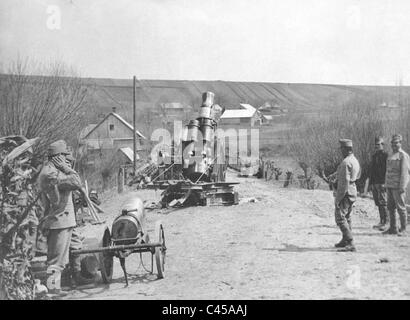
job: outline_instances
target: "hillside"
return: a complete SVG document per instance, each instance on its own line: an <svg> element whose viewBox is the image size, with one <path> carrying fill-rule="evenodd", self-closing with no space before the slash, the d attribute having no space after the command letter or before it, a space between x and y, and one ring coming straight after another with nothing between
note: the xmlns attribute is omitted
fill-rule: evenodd
<svg viewBox="0 0 410 320"><path fill-rule="evenodd" d="M198 108L201 103L201 94L206 91L211 91L215 93L215 102L228 109L237 108L239 103L248 103L257 107L268 101L279 104L283 108L288 109L290 113L313 113L330 108L336 108L342 105L354 95L365 97L372 96L376 97L378 103L387 102L397 103L397 96L410 97L410 86L397 87L391 86L356 86L321 84L282 83L253 82L211 81L189 80L138 80L136 89L137 109L142 110L154 107L157 103L166 102L178 102ZM118 113L122 115L128 120L132 119L133 79L124 79L84 78L85 83L90 86L88 99L94 107L90 109L89 119L96 121L99 114L105 114L111 111L112 107L116 107ZM0 74L0 82L9 75Z"/></svg>
<svg viewBox="0 0 410 320"><path fill-rule="evenodd" d="M139 108L143 108L158 102L180 102L195 106L200 106L202 91L213 91L216 96L216 102L228 108L235 108L240 103L249 103L255 106L259 106L267 101L273 101L293 112L314 112L328 107L341 105L354 95L365 96L373 94L379 97L380 102L394 100L398 92L398 87L378 86L353 86L318 84L278 83L243 82L217 81L149 80L139 80L137 84L137 99ZM132 105L132 79L88 79L89 83L95 84L96 91L92 94L99 107L103 109L109 109L114 105L121 111L126 113ZM401 94L406 95L410 94L410 87L400 87Z"/></svg>

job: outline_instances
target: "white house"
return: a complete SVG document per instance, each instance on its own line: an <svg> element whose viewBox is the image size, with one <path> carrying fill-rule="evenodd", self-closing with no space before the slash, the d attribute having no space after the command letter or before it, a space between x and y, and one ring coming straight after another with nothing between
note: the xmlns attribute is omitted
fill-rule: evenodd
<svg viewBox="0 0 410 320"><path fill-rule="evenodd" d="M97 124L91 124L84 128L80 134L81 143L88 152L86 153L96 151L101 152L104 150L117 150L121 148L129 148L133 149L133 142L134 130L133 126L116 113L114 108L113 111L108 114ZM143 140L147 139L142 133L136 130L137 138L137 151L143 151Z"/></svg>
<svg viewBox="0 0 410 320"><path fill-rule="evenodd" d="M257 109L252 106L248 104L239 104L243 109L230 109L225 110L220 119L220 125L230 125L253 126L261 124L261 116Z"/></svg>

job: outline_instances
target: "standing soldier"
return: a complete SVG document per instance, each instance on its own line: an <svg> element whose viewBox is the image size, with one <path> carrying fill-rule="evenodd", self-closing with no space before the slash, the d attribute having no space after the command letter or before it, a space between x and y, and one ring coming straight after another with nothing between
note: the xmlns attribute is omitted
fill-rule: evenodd
<svg viewBox="0 0 410 320"><path fill-rule="evenodd" d="M353 209L353 205L357 197L356 181L360 176L360 166L358 161L353 154L353 145L351 140L347 139L340 139L341 152L344 158L342 162L339 165L337 171L337 188L335 194L335 220L343 235L342 240L334 246L341 249L341 251L357 251L353 243L351 219L351 214Z"/></svg>
<svg viewBox="0 0 410 320"><path fill-rule="evenodd" d="M380 219L379 224L372 227L380 230L385 230L387 225L389 224L389 217L387 209L387 194L385 185L386 165L388 154L385 150L383 150L384 145L384 141L382 137L375 137L375 152L372 157L370 168L369 179L369 183L372 187L373 197L375 204L378 208Z"/></svg>
<svg viewBox="0 0 410 320"><path fill-rule="evenodd" d="M405 194L409 179L410 163L408 154L401 149L402 136L399 134L394 134L391 141L392 152L387 159L386 177L387 199L387 206L390 217L390 228L383 233L386 234L394 234L401 235L406 231L407 215L405 203ZM397 231L396 214L396 208L399 214L401 227Z"/></svg>
<svg viewBox="0 0 410 320"><path fill-rule="evenodd" d="M69 167L66 157L69 153L67 149L65 141L61 140L51 143L48 149L48 160L44 165L39 175L39 186L42 196L41 200L44 210L45 209L42 228L47 232L47 271L48 279L47 283L53 282L55 285L48 291L52 294L61 294L60 290L61 272L69 262L69 250L72 239L72 235L73 231L76 226L74 207L71 194L73 190L78 190L82 191L81 181L77 173Z"/></svg>

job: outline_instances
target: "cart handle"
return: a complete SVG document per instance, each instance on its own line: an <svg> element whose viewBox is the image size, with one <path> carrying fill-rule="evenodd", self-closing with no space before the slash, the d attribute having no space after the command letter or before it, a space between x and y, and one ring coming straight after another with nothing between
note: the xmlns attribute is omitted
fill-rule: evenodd
<svg viewBox="0 0 410 320"><path fill-rule="evenodd" d="M144 244L122 245L117 245L113 246L96 248L84 249L76 250L72 250L71 253L76 255L93 253L104 252L122 251L132 249L149 249L157 247L163 247L162 243L157 242L155 243Z"/></svg>

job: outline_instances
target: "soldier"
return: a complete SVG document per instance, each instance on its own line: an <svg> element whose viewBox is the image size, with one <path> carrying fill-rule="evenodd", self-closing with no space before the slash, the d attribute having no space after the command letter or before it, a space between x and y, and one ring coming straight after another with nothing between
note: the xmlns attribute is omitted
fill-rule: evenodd
<svg viewBox="0 0 410 320"><path fill-rule="evenodd" d="M357 197L356 181L360 176L360 166L358 161L353 154L353 149L352 141L348 139L340 139L341 152L344 158L338 167L337 172L337 188L335 194L335 220L343 235L342 240L334 246L341 249L341 251L357 251L353 243L351 219L351 214L353 209L353 205Z"/></svg>
<svg viewBox="0 0 410 320"><path fill-rule="evenodd" d="M61 272L69 262L69 251L72 240L73 231L76 226L76 222L73 203L71 194L73 190L78 190L82 191L81 181L77 173L68 165L66 157L69 153L67 149L65 141L61 140L51 143L48 149L48 160L44 165L39 175L38 181L40 190L42 194L41 201L45 211L42 223L42 227L47 233L47 267L48 280L52 278L57 285L49 291L52 294L63 294L60 289ZM77 266L79 264L77 259Z"/></svg>
<svg viewBox="0 0 410 320"><path fill-rule="evenodd" d="M391 141L392 153L387 157L386 176L387 200L387 206L390 217L390 225L389 229L382 233L387 234L396 234L400 236L406 231L407 217L405 202L405 196L406 190L409 180L410 165L409 156L406 152L401 149L402 136L399 134L394 134ZM396 208L399 214L401 227L397 231L396 214Z"/></svg>
<svg viewBox="0 0 410 320"><path fill-rule="evenodd" d="M387 161L388 153L383 149L384 145L384 141L382 137L375 137L375 152L372 156L369 175L369 184L372 188L373 197L375 204L378 208L380 219L379 223L372 227L382 231L386 229L386 227L389 223L389 217L387 209L387 194L385 186L386 162Z"/></svg>
<svg viewBox="0 0 410 320"><path fill-rule="evenodd" d="M72 254L71 250L81 250L82 248L84 238L81 234L77 227L77 223L78 219L76 216L76 210L74 210L75 215L76 219L76 227L73 228L70 241L69 252L69 263L71 274L71 286L74 288L81 285L90 284L94 282L94 278L84 278L81 274L81 256ZM69 168L73 169L74 164L75 160L70 152L69 154L66 155L66 162ZM81 190L75 190L80 193L82 199L84 198L83 189L80 183ZM74 198L72 195L71 200L73 203L73 209L75 205Z"/></svg>

